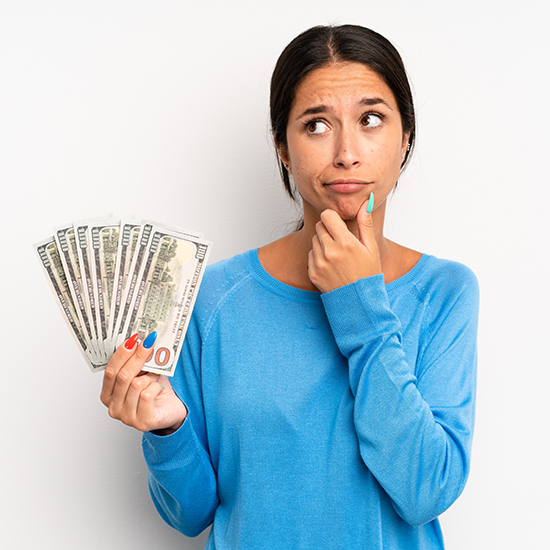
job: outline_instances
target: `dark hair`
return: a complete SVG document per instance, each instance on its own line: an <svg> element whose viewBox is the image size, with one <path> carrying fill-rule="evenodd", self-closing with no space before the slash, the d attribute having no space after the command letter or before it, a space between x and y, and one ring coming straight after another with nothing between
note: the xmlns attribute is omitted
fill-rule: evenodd
<svg viewBox="0 0 550 550"><path fill-rule="evenodd" d="M409 134L409 144L401 168L401 172L405 167L414 146L415 134L415 115L412 94L402 59L393 45L381 35L367 28L354 25L342 25L340 26L317 26L305 31L293 40L284 50L278 60L271 79L270 109L272 133L277 147L287 147L286 134L289 115L298 87L305 77L314 70L332 63L345 62L358 62L367 66L378 74L388 85L395 97L401 117L403 132ZM291 185L289 175L279 157L279 167L286 191L293 200L297 198Z"/></svg>

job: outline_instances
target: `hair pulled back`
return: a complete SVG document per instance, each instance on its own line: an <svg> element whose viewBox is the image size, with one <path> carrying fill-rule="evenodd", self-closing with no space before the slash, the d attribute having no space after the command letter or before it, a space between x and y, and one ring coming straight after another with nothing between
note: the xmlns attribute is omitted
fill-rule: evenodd
<svg viewBox="0 0 550 550"><path fill-rule="evenodd" d="M413 99L409 83L402 59L393 45L385 38L371 29L355 25L343 25L339 26L317 26L305 31L289 43L280 56L276 64L271 81L270 106L271 128L277 148L287 147L286 133L289 115L299 85L310 72L333 63L344 62L357 62L365 65L381 77L392 91L399 109L404 133L409 133L409 145L400 170L404 170L414 145L416 127ZM287 171L279 157L279 166L285 189L292 199L297 199Z"/></svg>

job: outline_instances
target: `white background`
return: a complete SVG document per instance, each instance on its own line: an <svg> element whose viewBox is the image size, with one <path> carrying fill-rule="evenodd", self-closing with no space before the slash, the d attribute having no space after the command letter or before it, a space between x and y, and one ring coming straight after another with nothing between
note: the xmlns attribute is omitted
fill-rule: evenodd
<svg viewBox="0 0 550 550"><path fill-rule="evenodd" d="M391 203L386 234L404 245L468 264L478 275L482 296L479 342L479 377L477 423L471 477L464 494L442 518L448 550L548 549L549 436L549 257L548 98L549 14L548 1L404 1L305 0L200 2L159 0L29 1L0 0L0 27L1 343L2 347L0 487L0 547L4 549L200 549L207 537L189 540L162 523L148 496L138 433L110 419L98 398L102 376L89 373L62 319L30 245L52 234L54 225L108 212L137 215L203 232L215 245L211 262L263 244L285 233L295 217L279 182L268 129L268 84L276 58L293 36L315 24L351 22L374 28L395 43L408 66L416 97L419 129L416 156Z"/></svg>

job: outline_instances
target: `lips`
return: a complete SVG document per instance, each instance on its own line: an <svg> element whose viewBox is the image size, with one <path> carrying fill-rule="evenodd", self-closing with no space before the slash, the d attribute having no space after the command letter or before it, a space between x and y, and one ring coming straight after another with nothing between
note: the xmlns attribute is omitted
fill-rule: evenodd
<svg viewBox="0 0 550 550"><path fill-rule="evenodd" d="M363 190L372 182L367 182L362 180L352 179L339 179L325 184L330 190L341 193L351 193Z"/></svg>

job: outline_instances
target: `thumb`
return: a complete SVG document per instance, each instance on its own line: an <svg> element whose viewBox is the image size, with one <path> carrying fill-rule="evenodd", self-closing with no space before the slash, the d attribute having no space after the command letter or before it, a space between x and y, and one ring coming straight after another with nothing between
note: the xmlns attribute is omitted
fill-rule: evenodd
<svg viewBox="0 0 550 550"><path fill-rule="evenodd" d="M375 240L372 215L371 213L374 205L374 193L371 192L369 199L364 202L361 206L356 217L358 227L359 239L362 244L368 247L371 243L376 242Z"/></svg>

